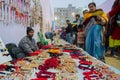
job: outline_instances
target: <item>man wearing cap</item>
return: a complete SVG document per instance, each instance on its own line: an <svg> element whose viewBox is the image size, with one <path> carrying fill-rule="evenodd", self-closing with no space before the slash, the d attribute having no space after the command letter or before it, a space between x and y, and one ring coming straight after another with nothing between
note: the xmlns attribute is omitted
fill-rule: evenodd
<svg viewBox="0 0 120 80"><path fill-rule="evenodd" d="M27 54L25 55L29 55L29 53L31 53L39 49L38 48L38 47L34 39L33 40L34 31L31 27L27 27L27 36L23 37L21 41L19 43L19 47Z"/></svg>

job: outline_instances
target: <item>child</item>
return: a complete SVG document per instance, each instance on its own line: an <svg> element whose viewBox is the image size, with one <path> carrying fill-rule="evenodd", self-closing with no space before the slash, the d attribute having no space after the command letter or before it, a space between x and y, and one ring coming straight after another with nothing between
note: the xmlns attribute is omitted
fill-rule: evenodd
<svg viewBox="0 0 120 80"><path fill-rule="evenodd" d="M84 31L82 27L80 27L78 28L77 39L77 46L84 49L85 47L85 40Z"/></svg>

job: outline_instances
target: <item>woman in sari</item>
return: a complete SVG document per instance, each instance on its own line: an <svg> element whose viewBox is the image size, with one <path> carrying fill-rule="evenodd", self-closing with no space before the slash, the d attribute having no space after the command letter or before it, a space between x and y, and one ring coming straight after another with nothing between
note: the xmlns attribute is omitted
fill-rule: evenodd
<svg viewBox="0 0 120 80"><path fill-rule="evenodd" d="M84 19L85 30L86 42L86 51L92 56L100 60L104 60L104 50L105 52L104 45L104 36L103 36L105 29L104 31L105 27L103 26L105 26L108 20L107 16L103 11L102 9L96 9L96 4L93 2L88 5L89 9L89 10L86 14L85 12Z"/></svg>

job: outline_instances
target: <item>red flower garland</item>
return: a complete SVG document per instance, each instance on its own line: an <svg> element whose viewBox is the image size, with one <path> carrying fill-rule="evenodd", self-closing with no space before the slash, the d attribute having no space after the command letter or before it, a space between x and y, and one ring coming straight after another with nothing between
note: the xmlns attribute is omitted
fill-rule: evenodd
<svg viewBox="0 0 120 80"><path fill-rule="evenodd" d="M39 66L38 69L41 70L46 70L50 68L58 68L56 67L60 64L60 60L54 57L53 58L47 59L44 63L44 64Z"/></svg>
<svg viewBox="0 0 120 80"><path fill-rule="evenodd" d="M55 78L55 73L50 72L46 71L50 68L58 68L56 67L60 64L60 60L58 58L54 57L53 58L47 59L44 63L44 64L39 66L38 69L41 70L39 73L36 73L38 79L39 78Z"/></svg>
<svg viewBox="0 0 120 80"><path fill-rule="evenodd" d="M84 79L91 80L93 79L91 78L95 78L98 79L102 77L103 76L102 73L95 70L92 70L88 72L83 72L84 78Z"/></svg>
<svg viewBox="0 0 120 80"><path fill-rule="evenodd" d="M82 65L92 65L92 62L91 61L87 61L81 60L78 62Z"/></svg>
<svg viewBox="0 0 120 80"><path fill-rule="evenodd" d="M55 73L45 71L41 71L37 73L35 74L37 74L37 78L55 78Z"/></svg>

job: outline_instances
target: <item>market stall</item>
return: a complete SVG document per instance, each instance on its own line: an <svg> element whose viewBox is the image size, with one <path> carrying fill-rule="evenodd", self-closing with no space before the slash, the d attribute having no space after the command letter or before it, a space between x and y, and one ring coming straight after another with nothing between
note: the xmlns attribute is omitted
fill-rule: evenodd
<svg viewBox="0 0 120 80"><path fill-rule="evenodd" d="M45 32L50 31L51 31L52 19L51 9L50 4L50 0L0 0L0 36L4 42L6 44L11 43L15 43L17 46L19 42L26 34L26 28L28 27L32 27L34 29L35 33L34 37L36 41L40 41L39 40L37 33L40 32L44 34Z"/></svg>
<svg viewBox="0 0 120 80"><path fill-rule="evenodd" d="M56 44L45 46L41 49L30 54L30 56L23 59L19 59L14 61L10 61L0 65L0 80L120 80L120 71L94 58L89 55L83 50L82 49L75 46L71 45L66 42L62 40L60 40L57 42L57 46Z"/></svg>

